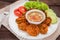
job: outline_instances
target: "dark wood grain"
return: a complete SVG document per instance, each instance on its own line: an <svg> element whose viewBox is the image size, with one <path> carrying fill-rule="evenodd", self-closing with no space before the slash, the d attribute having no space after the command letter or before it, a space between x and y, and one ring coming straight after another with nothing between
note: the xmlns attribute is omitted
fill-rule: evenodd
<svg viewBox="0 0 60 40"><path fill-rule="evenodd" d="M49 5L60 5L60 0L40 0L48 4Z"/></svg>
<svg viewBox="0 0 60 40"><path fill-rule="evenodd" d="M42 1L48 4L49 5L60 5L60 0L39 0ZM32 0L34 1L35 1L37 0ZM31 0L30 0L30 1L31 1Z"/></svg>
<svg viewBox="0 0 60 40"><path fill-rule="evenodd" d="M14 2L18 0L0 0L0 1L7 2L13 3Z"/></svg>
<svg viewBox="0 0 60 40"><path fill-rule="evenodd" d="M0 9L10 4L11 3L7 2L0 1Z"/></svg>
<svg viewBox="0 0 60 40"><path fill-rule="evenodd" d="M2 25L2 28L0 28L0 40L8 40L6 39L11 40L17 40L19 39L15 36L7 29Z"/></svg>
<svg viewBox="0 0 60 40"><path fill-rule="evenodd" d="M50 6L50 8L54 10L55 14L56 13L59 18L60 16L60 6Z"/></svg>
<svg viewBox="0 0 60 40"><path fill-rule="evenodd" d="M1 29L0 27L0 40L17 40L19 39L15 36L7 29L6 29L3 25ZM60 0L40 0L48 4L50 7L51 8L54 10L58 17L60 17ZM59 39L56 40L60 40L60 36ZM4 7L3 4L2 7ZM0 6L0 8L1 8L1 7Z"/></svg>

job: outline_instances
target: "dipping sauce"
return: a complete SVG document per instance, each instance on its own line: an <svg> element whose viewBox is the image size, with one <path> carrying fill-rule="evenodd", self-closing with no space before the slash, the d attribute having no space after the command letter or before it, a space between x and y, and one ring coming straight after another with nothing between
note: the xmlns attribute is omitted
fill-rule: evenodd
<svg viewBox="0 0 60 40"><path fill-rule="evenodd" d="M38 12L32 12L28 14L27 18L31 21L36 22L40 22L42 19L42 14Z"/></svg>

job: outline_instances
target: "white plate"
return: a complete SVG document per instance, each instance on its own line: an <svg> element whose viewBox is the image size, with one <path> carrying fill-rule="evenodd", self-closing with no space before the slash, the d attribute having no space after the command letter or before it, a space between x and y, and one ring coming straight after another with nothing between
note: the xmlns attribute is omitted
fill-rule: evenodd
<svg viewBox="0 0 60 40"><path fill-rule="evenodd" d="M12 30L18 35L23 38L30 39L41 39L45 38L49 36L55 32L58 26L58 22L55 24L51 24L49 28L48 27L48 31L47 34L43 35L44 34L39 34L39 35L35 37L28 35L28 33L18 29L18 27L16 22L16 18L17 18L14 14L14 9L19 7L25 3L24 1L24 3L15 5L11 7L10 8L10 12L9 21L9 25L11 29Z"/></svg>

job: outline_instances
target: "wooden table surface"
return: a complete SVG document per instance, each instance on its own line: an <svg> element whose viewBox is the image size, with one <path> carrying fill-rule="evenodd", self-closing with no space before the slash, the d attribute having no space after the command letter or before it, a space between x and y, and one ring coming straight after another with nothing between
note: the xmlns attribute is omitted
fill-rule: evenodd
<svg viewBox="0 0 60 40"><path fill-rule="evenodd" d="M12 34L9 30L2 25L2 27L0 29L0 40L18 40L18 38ZM51 8L55 11L58 17L60 17L60 0L40 0L48 4L50 7ZM59 39L56 40L60 40L60 36Z"/></svg>

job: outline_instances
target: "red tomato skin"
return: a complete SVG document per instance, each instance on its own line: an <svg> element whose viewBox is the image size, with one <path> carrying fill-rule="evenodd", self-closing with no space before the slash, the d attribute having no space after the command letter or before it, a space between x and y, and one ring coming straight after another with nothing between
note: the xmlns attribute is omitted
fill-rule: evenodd
<svg viewBox="0 0 60 40"><path fill-rule="evenodd" d="M21 11L20 13L18 9L15 9L14 12L15 15L19 17L23 16L22 15Z"/></svg>
<svg viewBox="0 0 60 40"><path fill-rule="evenodd" d="M26 8L24 6L20 6L19 9L19 10L22 14L26 13Z"/></svg>

